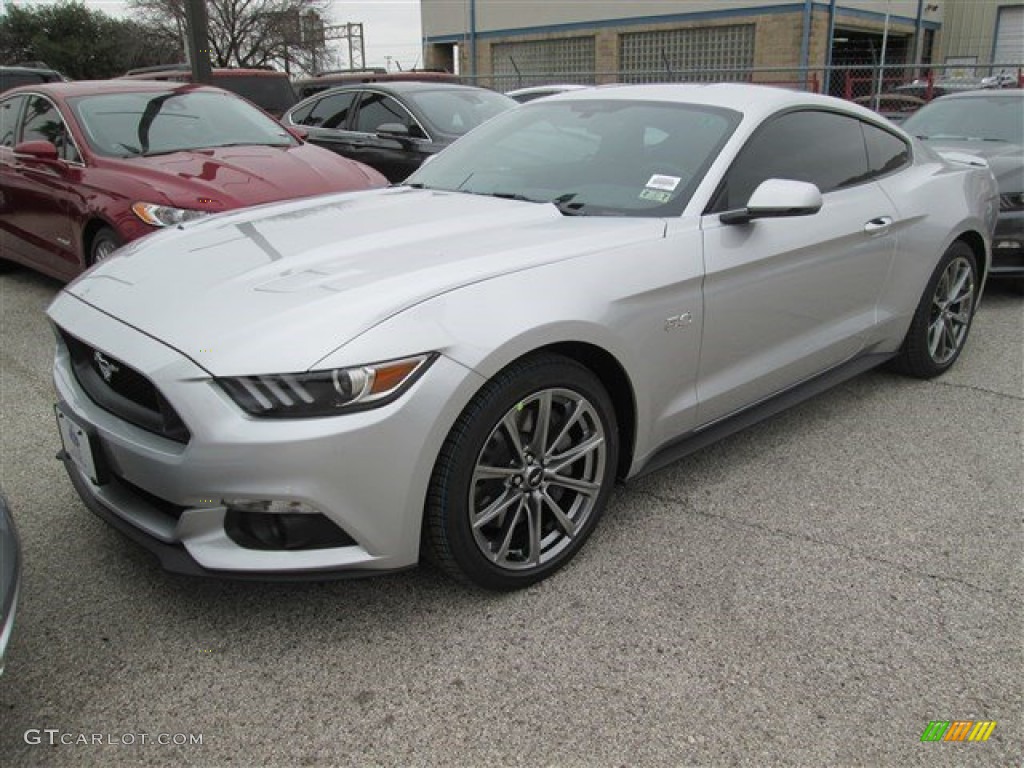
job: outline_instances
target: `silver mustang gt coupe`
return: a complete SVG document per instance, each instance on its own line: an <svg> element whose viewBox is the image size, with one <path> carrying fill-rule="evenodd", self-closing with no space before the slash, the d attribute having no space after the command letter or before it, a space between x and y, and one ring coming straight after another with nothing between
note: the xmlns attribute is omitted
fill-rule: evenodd
<svg viewBox="0 0 1024 768"><path fill-rule="evenodd" d="M524 105L483 124L396 187L263 206L197 221L134 243L69 285L48 310L58 335L55 373L63 462L87 507L150 550L171 570L220 576L275 578L402 569L425 557L458 578L492 589L522 588L551 574L575 556L597 524L616 480L637 476L885 360L914 377L935 377L953 365L965 343L990 264L990 239L998 209L997 186L986 164L966 155L945 159L864 108L832 99L766 87L721 84L608 87L577 91Z"/></svg>

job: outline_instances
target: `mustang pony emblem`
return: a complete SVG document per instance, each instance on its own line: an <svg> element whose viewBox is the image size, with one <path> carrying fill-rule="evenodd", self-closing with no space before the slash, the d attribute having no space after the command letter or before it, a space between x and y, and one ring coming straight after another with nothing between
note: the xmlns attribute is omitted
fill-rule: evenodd
<svg viewBox="0 0 1024 768"><path fill-rule="evenodd" d="M110 383L114 374L120 370L120 367L111 362L99 351L94 351L93 358L98 369L105 382Z"/></svg>

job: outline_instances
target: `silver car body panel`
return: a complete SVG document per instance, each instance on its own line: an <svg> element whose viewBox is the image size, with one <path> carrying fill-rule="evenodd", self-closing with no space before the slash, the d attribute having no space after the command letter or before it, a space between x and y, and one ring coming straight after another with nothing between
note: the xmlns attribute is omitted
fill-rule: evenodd
<svg viewBox="0 0 1024 768"><path fill-rule="evenodd" d="M748 136L769 115L796 106L837 108L836 101L772 88L654 86L640 89L598 88L553 98L623 98L682 99L744 110L743 120L708 172L682 215L672 219L563 216L551 205L424 190L391 189L289 202L216 216L131 245L69 285L49 309L54 324L149 378L187 423L192 439L184 446L132 426L94 404L77 383L62 344L54 366L58 398L76 420L92 428L116 474L153 495L187 508L173 524L98 486L89 489L109 510L164 542L181 543L202 567L225 572L398 568L416 563L424 501L435 459L454 421L486 380L523 355L552 345L590 346L617 362L629 382L636 420L626 477L640 472L660 448L861 355L896 352L937 259L964 232L981 240L987 269L996 202L995 183L987 169L952 165L915 144L913 165L872 182L826 194L819 214L729 226L703 213L720 180ZM437 360L401 399L377 409L322 419L268 420L247 416L214 381L213 377L326 370L426 353L438 352ZM314 505L356 539L356 546L296 553L244 550L224 535L222 500L237 497L297 499ZM845 111L877 124L875 114L850 105Z"/></svg>

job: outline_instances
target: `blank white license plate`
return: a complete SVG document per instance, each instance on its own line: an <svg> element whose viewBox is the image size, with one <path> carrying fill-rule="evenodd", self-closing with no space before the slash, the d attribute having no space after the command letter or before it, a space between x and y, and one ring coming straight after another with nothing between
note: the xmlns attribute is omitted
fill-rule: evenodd
<svg viewBox="0 0 1024 768"><path fill-rule="evenodd" d="M58 405L54 405L58 425L64 449L80 472L94 484L99 484L95 456L91 439L86 429L80 426L66 413Z"/></svg>

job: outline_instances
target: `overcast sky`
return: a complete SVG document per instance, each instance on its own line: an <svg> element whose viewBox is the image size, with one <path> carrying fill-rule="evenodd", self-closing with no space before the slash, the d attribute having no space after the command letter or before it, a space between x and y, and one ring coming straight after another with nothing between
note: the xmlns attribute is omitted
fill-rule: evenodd
<svg viewBox="0 0 1024 768"><path fill-rule="evenodd" d="M405 70L424 64L420 58L421 48L420 5L419 0L333 0L328 3L329 11L328 23L336 24L346 22L363 23L366 66L386 66L388 55ZM125 17L129 16L126 4L121 0L85 0L85 4L114 16ZM0 0L0 7L12 3L21 5L42 4L53 0ZM336 42L332 45L340 47L342 43ZM347 46L344 50L347 57Z"/></svg>

